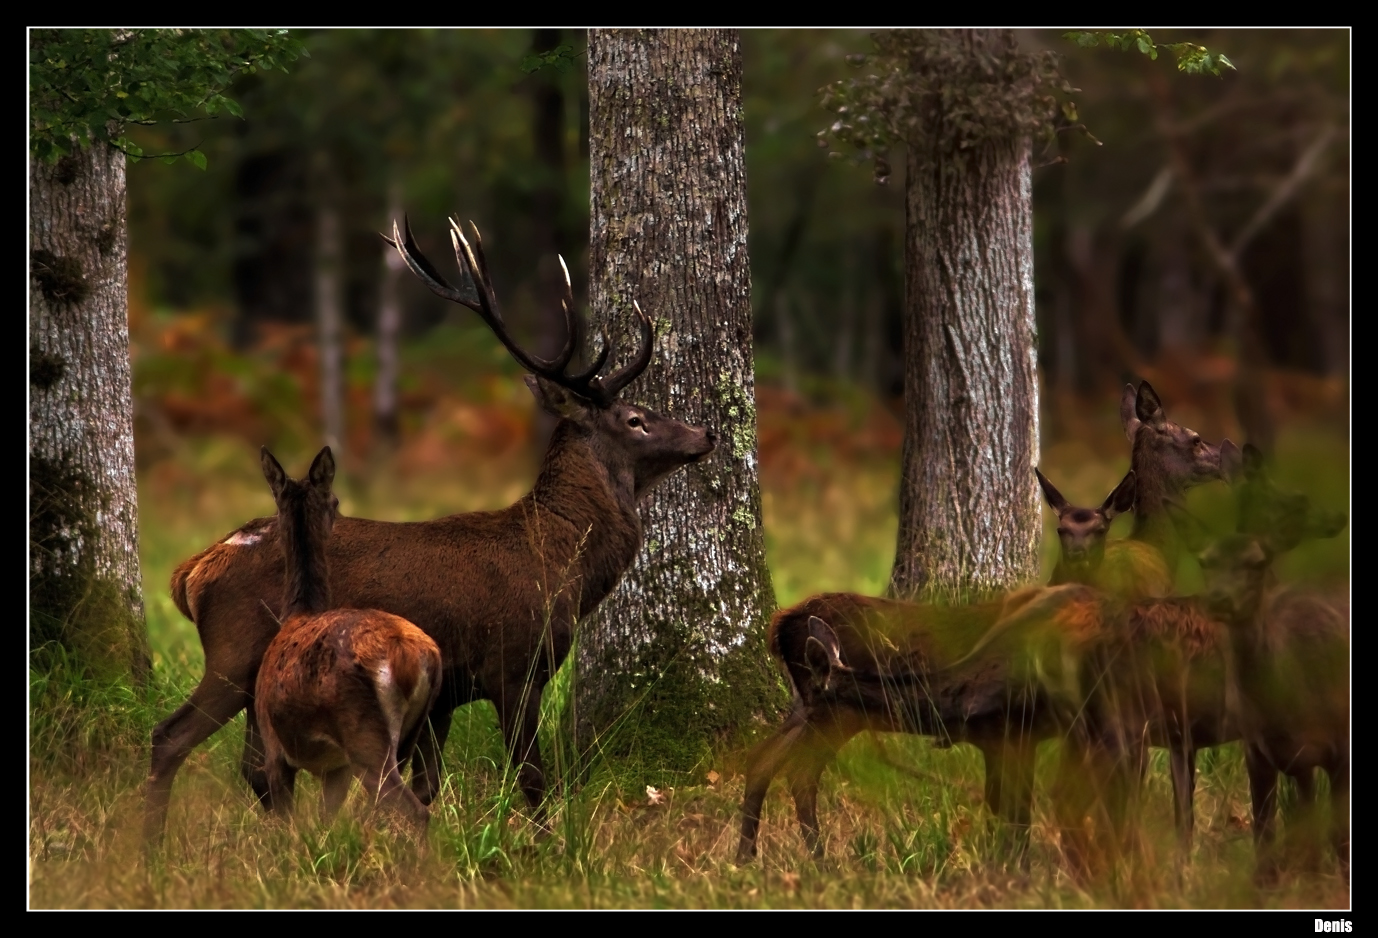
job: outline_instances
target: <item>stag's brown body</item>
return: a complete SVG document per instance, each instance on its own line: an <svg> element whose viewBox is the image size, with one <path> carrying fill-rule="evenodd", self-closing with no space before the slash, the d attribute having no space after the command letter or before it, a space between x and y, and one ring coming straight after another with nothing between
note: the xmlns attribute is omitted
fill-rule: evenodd
<svg viewBox="0 0 1378 938"><path fill-rule="evenodd" d="M412 523L389 523L341 517L327 546L330 585L338 606L380 609L413 622L435 640L443 659L443 686L413 759L413 791L428 804L440 787L440 754L455 706L488 699L495 704L520 787L532 805L539 807L546 788L536 733L541 692L570 650L575 623L607 595L636 556L643 535L636 504L659 481L677 469L708 456L716 446L714 433L617 400L618 394L650 361L653 337L650 321L638 308L642 346L630 363L607 377L596 376L612 349L607 340L590 368L577 375L564 373L580 338L566 281L567 342L553 363L532 358L512 342L499 315L481 250L457 235L455 251L469 280L459 289L446 284L416 249L409 231L394 240L406 263L438 294L476 309L518 361L534 373L526 381L542 407L559 419L532 491L509 508ZM283 570L275 519L257 519L179 566L173 575L172 592L179 609L195 622L206 654L206 675L188 702L155 728L145 827L149 840L161 837L173 776L191 750L251 702L260 661L274 635ZM251 708L241 769L264 803L271 803L261 762L257 722Z"/></svg>

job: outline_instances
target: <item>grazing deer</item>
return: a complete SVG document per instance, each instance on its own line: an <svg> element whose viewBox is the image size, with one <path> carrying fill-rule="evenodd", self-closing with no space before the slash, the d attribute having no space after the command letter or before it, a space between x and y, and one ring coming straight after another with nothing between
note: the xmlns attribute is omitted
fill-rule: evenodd
<svg viewBox="0 0 1378 938"><path fill-rule="evenodd" d="M463 277L459 289L447 283L421 254L405 224L391 241L407 264L434 293L475 310L529 375L526 381L541 408L559 418L531 492L507 509L450 516L428 522L388 523L341 517L327 545L332 595L341 606L378 609L409 619L434 639L442 652L442 690L413 756L412 788L423 804L429 804L440 787L440 755L454 708L474 700L491 700L495 706L519 786L540 819L546 784L536 735L541 691L570 651L575 623L591 612L614 587L638 553L643 534L637 504L655 484L677 469L705 458L715 449L715 433L619 400L619 394L644 371L653 356L651 321L637 308L641 346L628 364L606 376L597 376L612 350L607 338L592 364L579 373L565 373L580 344L580 326L566 272L564 311L568 333L563 350L549 363L525 352L512 340L502 319L476 229L472 246L453 221L451 236ZM206 674L188 701L155 728L145 819L146 837L155 843L162 835L173 776L193 748L251 703L261 659L277 630L278 605L262 599L276 594L284 576L277 521L271 518L253 520L179 566L172 576L172 595L179 609L196 623L206 656ZM263 769L257 718L250 706L241 770L263 803L272 803Z"/></svg>
<svg viewBox="0 0 1378 938"><path fill-rule="evenodd" d="M958 660L1005 614L1034 599L1039 590L1025 590L995 601L966 605L923 604L844 593L820 594L775 614L768 629L768 647L784 666L793 690L794 704L783 726L749 753L737 863L745 863L755 856L761 808L772 779L783 770L788 778L803 836L816 857L823 851L816 811L817 789L822 772L849 739L866 729L934 736L946 743L965 740L979 747L985 760L985 800L991 811L1025 831L1029 822L1027 789L1032 783L1032 756L1018 716L968 725L956 710L943 714L930 709L926 676Z"/></svg>
<svg viewBox="0 0 1378 938"><path fill-rule="evenodd" d="M1243 737L1253 811L1253 828L1260 875L1271 876L1278 861L1272 848L1279 772L1291 776L1297 785L1298 803L1294 820L1302 832L1308 855L1316 828L1313 774L1318 767L1329 775L1331 794L1331 841L1343 875L1349 875L1349 624L1347 616L1324 600L1299 590L1268 591L1273 549L1267 537L1236 533L1213 544L1200 557L1207 584L1206 600L1227 625L1227 655L1231 709Z"/></svg>
<svg viewBox="0 0 1378 938"><path fill-rule="evenodd" d="M285 566L286 592L282 602L283 625L264 655L256 683L255 713L262 736L270 804L275 811L291 813L296 771L306 769L322 779L325 821L331 819L345 799L353 777L358 776L377 804L391 806L424 832L430 812L404 784L398 766L409 757L441 689L441 653L434 640L402 617L377 610L332 608L326 546L339 505L331 490L336 465L328 446L314 459L306 480L291 480L265 446L261 452L262 468L277 505L277 530Z"/></svg>

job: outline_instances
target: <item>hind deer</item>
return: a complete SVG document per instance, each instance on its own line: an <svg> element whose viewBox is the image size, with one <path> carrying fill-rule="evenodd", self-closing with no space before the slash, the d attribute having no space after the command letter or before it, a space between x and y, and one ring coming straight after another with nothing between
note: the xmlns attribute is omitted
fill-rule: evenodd
<svg viewBox="0 0 1378 938"><path fill-rule="evenodd" d="M293 481L266 447L261 450L261 465L278 509L277 527L285 565L286 591L282 601L283 625L264 655L256 683L255 713L262 736L269 798L274 811L290 814L296 773L303 769L321 778L324 803L323 820L331 819L347 796L352 778L358 777L377 805L393 808L423 832L429 820L429 810L403 785L399 764L409 758L441 688L441 653L434 640L402 617L373 609L336 609L332 604L326 545L337 514L338 501L331 491L336 466L328 446L314 460L306 479Z"/></svg>
<svg viewBox="0 0 1378 938"><path fill-rule="evenodd" d="M1349 618L1325 600L1300 590L1269 591L1270 570L1274 552L1266 537L1237 533L1215 543L1200 556L1207 583L1206 601L1225 622L1232 710L1244 742L1253 811L1253 827L1259 874L1266 878L1275 873L1274 828L1279 773L1288 774L1296 784L1299 802L1290 821L1300 828L1307 854L1318 825L1314 802L1314 771L1319 768L1329 775L1331 794L1331 842L1344 877L1349 876L1349 776L1350 772L1349 675Z"/></svg>
<svg viewBox="0 0 1378 938"><path fill-rule="evenodd" d="M835 637L839 662L883 692L888 683L878 675L900 675L907 686L919 686L933 671L948 667L970 651L1002 617L1020 609L1037 594L1026 589L1001 600L964 607L948 607L866 597L855 594L822 594L778 612L770 625L769 648L784 666L794 693L794 704L783 726L748 755L738 862L755 857L761 807L773 777L783 770L788 775L803 834L812 851L821 853L815 804L819 777L842 744L865 728L928 734L917 724L874 722L860 703L820 707L806 653L812 616L826 624ZM1221 450L1236 450L1227 440L1218 447L1205 443L1196 432L1169 421L1153 388L1146 381L1137 389L1127 385L1120 403L1125 433L1132 445L1136 522L1132 538L1146 546L1128 549L1146 565L1134 577L1146 583L1172 567L1160 556L1170 550L1174 559L1181 550L1167 515L1167 503L1193 485L1221 478ZM1023 723L1022 712L1001 723L993 718L979 725L951 731L982 749L985 768L985 798L988 809L1025 832L1031 816L1033 761L1039 736Z"/></svg>
<svg viewBox="0 0 1378 938"><path fill-rule="evenodd" d="M546 785L536 734L541 691L570 651L575 622L592 611L613 588L638 553L643 534L637 503L668 474L707 457L715 448L716 434L620 400L618 395L648 367L654 349L651 322L637 307L641 345L626 366L599 377L612 348L606 337L591 366L572 374L566 370L582 340L566 270L564 307L567 335L562 351L550 362L528 354L511 339L499 310L476 228L471 243L452 219L451 238L463 277L459 288L448 283L419 251L405 222L390 240L412 271L437 295L475 310L528 374L526 381L539 405L558 419L532 491L507 509L455 515L427 522L391 523L340 517L326 548L332 594L341 606L384 610L413 622L435 640L442 654L443 686L412 760L412 787L422 804L429 804L441 785L440 756L455 707L475 700L493 701L520 787L540 822ZM278 595L284 572L276 519L254 519L180 565L172 576L172 595L179 609L196 624L205 651L206 673L189 700L153 730L151 772L146 791L145 834L150 843L162 838L173 777L192 749L249 706L241 771L263 803L271 805L252 695L260 663L277 630L281 604L263 598Z"/></svg>

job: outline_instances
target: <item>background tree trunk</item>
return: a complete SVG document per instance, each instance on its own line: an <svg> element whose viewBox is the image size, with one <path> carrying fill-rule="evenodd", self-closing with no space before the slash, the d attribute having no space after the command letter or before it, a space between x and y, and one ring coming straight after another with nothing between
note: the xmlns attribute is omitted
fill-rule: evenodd
<svg viewBox="0 0 1378 938"><path fill-rule="evenodd" d="M141 681L150 665L141 591L127 306L127 267L125 154L97 143L61 159L56 165L30 162L30 348L29 471L30 641L39 662L51 642L75 655L84 667L130 672Z"/></svg>
<svg viewBox="0 0 1378 938"><path fill-rule="evenodd" d="M326 195L318 209L317 220L315 270L315 309L319 351L320 397L322 429L326 444L342 456L341 445L343 437L343 402L341 368L342 348L341 336L342 322L341 256L342 252L339 214L331 197Z"/></svg>
<svg viewBox="0 0 1378 938"><path fill-rule="evenodd" d="M707 755L716 739L763 717L774 718L786 700L764 645L765 625L775 603L765 559L757 468L740 54L737 33L726 30L594 31L589 36L590 134L592 194L590 299L595 318L610 322L623 354L633 347L630 307L635 298L655 323L657 339L652 365L624 397L685 421L710 426L721 436L718 450L704 463L674 473L643 502L645 541L638 560L594 617L582 624L578 639L577 712L581 749L598 737L600 750L634 755L648 773L690 769Z"/></svg>
<svg viewBox="0 0 1378 938"><path fill-rule="evenodd" d="M962 599L1013 587L1037 576L1040 521L1033 468L1038 462L1038 414L1035 351L1030 146L1017 132L960 149L939 144L945 135L936 131L908 144L906 185L906 283L904 345L905 418L898 540L890 590L897 596ZM996 41L979 51L986 32L961 31L949 41L966 44L968 54L992 54ZM935 105L934 131L944 120L940 105Z"/></svg>
<svg viewBox="0 0 1378 938"><path fill-rule="evenodd" d="M374 423L381 447L391 449L397 444L399 431L397 388L399 371L398 354L398 336L402 319L399 282L405 263L398 252L389 245L383 244L383 275L380 283L376 343L377 369L374 390ZM395 171L388 186L388 205L385 228L403 215L401 174Z"/></svg>

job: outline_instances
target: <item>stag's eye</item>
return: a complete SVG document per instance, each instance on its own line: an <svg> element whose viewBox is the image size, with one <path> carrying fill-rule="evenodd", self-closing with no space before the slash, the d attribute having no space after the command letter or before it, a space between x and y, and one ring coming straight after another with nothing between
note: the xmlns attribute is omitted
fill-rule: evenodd
<svg viewBox="0 0 1378 938"><path fill-rule="evenodd" d="M628 426L631 428L640 428L643 424L641 417L634 415L628 419Z"/></svg>

